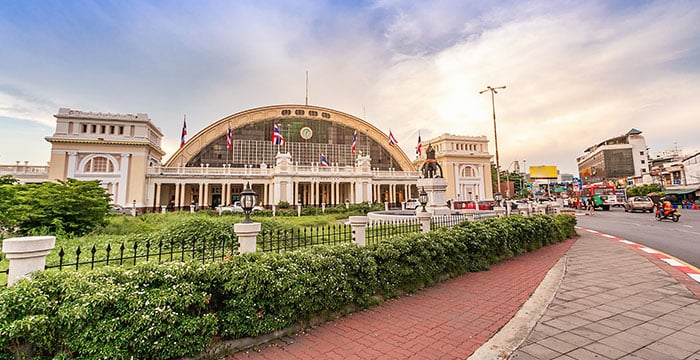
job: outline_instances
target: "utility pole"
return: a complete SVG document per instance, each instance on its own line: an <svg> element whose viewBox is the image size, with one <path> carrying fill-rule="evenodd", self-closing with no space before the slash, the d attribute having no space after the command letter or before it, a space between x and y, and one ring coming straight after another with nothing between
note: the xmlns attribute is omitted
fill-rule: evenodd
<svg viewBox="0 0 700 360"><path fill-rule="evenodd" d="M497 90L505 89L507 86L494 87L489 86L484 90L480 91L479 94L483 94L484 92L491 91L492 103L493 118L494 128L495 152L496 159L497 177L497 184L498 190L496 191L500 194L501 183L500 180L500 167L498 146L497 135L496 116L495 109L495 105L494 94L498 93Z"/></svg>

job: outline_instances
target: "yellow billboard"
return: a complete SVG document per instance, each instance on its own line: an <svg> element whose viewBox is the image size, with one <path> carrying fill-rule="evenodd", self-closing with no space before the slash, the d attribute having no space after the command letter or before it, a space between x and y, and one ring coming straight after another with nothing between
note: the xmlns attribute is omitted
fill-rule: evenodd
<svg viewBox="0 0 700 360"><path fill-rule="evenodd" d="M558 172L556 166L546 166L530 166L530 179L541 178L557 178Z"/></svg>

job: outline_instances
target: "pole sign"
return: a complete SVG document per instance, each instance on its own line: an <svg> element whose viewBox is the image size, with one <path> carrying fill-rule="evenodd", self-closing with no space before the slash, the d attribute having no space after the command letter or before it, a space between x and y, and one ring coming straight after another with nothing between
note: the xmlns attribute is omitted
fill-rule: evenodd
<svg viewBox="0 0 700 360"><path fill-rule="evenodd" d="M578 178L574 177L573 179L572 177L572 182L576 185L577 185L578 190L581 190L582 188L582 182L580 178Z"/></svg>

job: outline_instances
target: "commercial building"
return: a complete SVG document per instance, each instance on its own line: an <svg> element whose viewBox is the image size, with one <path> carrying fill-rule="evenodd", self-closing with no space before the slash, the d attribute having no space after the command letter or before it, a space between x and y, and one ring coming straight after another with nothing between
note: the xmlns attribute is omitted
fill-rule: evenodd
<svg viewBox="0 0 700 360"><path fill-rule="evenodd" d="M584 150L584 155L577 158L579 176L583 184L602 183L617 183L625 186L628 178L635 178L638 183L651 183L646 143L641 131L632 129L625 134L605 140Z"/></svg>
<svg viewBox="0 0 700 360"><path fill-rule="evenodd" d="M366 121L336 110L308 105L274 105L242 111L214 122L192 136L165 162L161 144L163 135L146 114L118 114L90 112L61 108L56 115L56 132L45 139L52 144L50 164L46 167L7 165L0 167L0 174L11 174L22 181L53 181L71 178L82 180L98 179L113 197L114 203L156 212L165 207L176 209L195 207L204 209L232 203L248 183L258 194L261 203L268 206L282 203L317 206L369 202L402 202L419 194L416 184L421 175L416 166L398 146L390 144L388 135ZM438 161L443 163L448 183L448 198L479 196L482 200L491 198L490 159L486 137L446 135L427 141L437 148ZM273 133L283 141L273 142Z"/></svg>

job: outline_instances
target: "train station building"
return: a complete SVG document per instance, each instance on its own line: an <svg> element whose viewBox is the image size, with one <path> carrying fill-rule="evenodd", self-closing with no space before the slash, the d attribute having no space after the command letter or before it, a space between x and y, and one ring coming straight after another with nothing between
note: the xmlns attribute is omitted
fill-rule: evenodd
<svg viewBox="0 0 700 360"><path fill-rule="evenodd" d="M256 192L262 205L268 206L280 204L318 206L348 203L379 202L399 203L418 196L417 182L421 175L419 171L428 143L436 150L436 158L444 170L444 176L448 183L447 198L457 200L492 199L490 160L487 137L444 134L424 142L422 151L413 162L396 144L390 144L389 136L367 121L334 109L305 105L273 105L241 111L214 122L197 133L189 136L179 149L165 161L161 143L164 135L146 114L119 114L90 112L61 108L56 115L56 129L53 135L46 137L52 148L49 166L41 167L17 164L1 166L4 174L9 172L22 181L53 181L71 178L81 180L99 180L112 196L114 203L124 206L134 206L145 211L158 211L162 208L183 209L193 206L202 209L233 203L247 184Z"/></svg>

